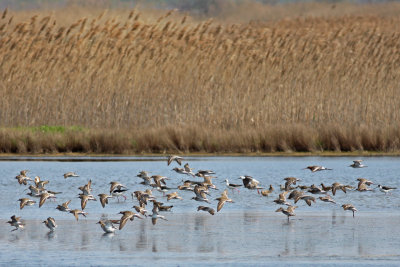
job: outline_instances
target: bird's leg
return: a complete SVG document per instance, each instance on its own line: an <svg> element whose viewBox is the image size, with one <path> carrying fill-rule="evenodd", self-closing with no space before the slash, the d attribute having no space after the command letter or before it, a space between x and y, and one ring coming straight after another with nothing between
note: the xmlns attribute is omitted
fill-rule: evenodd
<svg viewBox="0 0 400 267"><path fill-rule="evenodd" d="M354 217L354 210L353 212L353 219Z"/></svg>
<svg viewBox="0 0 400 267"><path fill-rule="evenodd" d="M125 201L127 200L127 197L125 195L121 195L123 196Z"/></svg>

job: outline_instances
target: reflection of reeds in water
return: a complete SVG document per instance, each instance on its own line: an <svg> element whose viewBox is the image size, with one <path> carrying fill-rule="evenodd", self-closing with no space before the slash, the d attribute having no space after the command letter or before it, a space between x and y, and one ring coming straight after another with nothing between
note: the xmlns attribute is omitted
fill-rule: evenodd
<svg viewBox="0 0 400 267"><path fill-rule="evenodd" d="M5 130L1 131L0 146L3 152L101 152L105 153L181 151L228 152L344 150L396 150L400 148L399 114L400 98L398 83L400 79L399 26L400 19L396 17L359 16L297 19L266 23L254 23L240 25L207 21L198 22L172 14L165 14L158 19L143 21L136 9L132 14L116 13L81 18L73 23L56 21L55 17L40 14L27 20L18 19L21 14L9 12L0 19L1 55L0 118L1 126L78 125L95 130L47 135Z"/></svg>

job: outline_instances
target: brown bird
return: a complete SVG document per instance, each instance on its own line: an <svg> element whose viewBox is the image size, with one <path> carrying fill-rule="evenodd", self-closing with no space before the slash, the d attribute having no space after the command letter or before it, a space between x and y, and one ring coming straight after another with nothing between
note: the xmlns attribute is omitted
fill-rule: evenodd
<svg viewBox="0 0 400 267"><path fill-rule="evenodd" d="M286 181L285 184L285 191L288 191L289 190L289 186L293 184L296 185L296 182L301 180L295 177L287 177L283 179Z"/></svg>
<svg viewBox="0 0 400 267"><path fill-rule="evenodd" d="M11 221L7 221L10 225L16 227L10 232L18 230L19 228L23 229L25 225L25 224L20 221L20 218L22 217L17 217L15 215L11 216Z"/></svg>
<svg viewBox="0 0 400 267"><path fill-rule="evenodd" d="M119 230L120 230L124 227L128 220L129 220L133 221L135 216L136 217L142 219L139 215L134 213L135 212L129 211L122 211L119 213L123 215L122 216L120 220Z"/></svg>
<svg viewBox="0 0 400 267"><path fill-rule="evenodd" d="M217 207L217 212L219 212L222 208L224 206L225 202L229 202L234 203L232 199L228 198L228 191L225 189L223 193L222 192L221 197L215 199L218 200L219 200Z"/></svg>
<svg viewBox="0 0 400 267"><path fill-rule="evenodd" d="M281 212L287 216L288 220L289 223L289 217L291 216L295 216L294 210L298 207L296 206L289 206L286 210L281 207L274 212Z"/></svg>
<svg viewBox="0 0 400 267"><path fill-rule="evenodd" d="M172 199L181 199L182 201L182 197L178 196L178 193L176 192L174 192L166 195L167 197L167 201L171 200Z"/></svg>
<svg viewBox="0 0 400 267"><path fill-rule="evenodd" d="M273 201L277 204L281 204L289 206L291 206L290 203L289 204L286 200L286 194L288 194L288 191L285 191L280 194L279 195L277 199Z"/></svg>
<svg viewBox="0 0 400 267"><path fill-rule="evenodd" d="M332 184L332 194L334 195L336 194L336 190L339 189L341 189L345 194L346 192L346 186L343 185L337 182L336 182Z"/></svg>
<svg viewBox="0 0 400 267"><path fill-rule="evenodd" d="M57 226L54 218L50 217L48 217L47 220L46 220L41 223L45 223L46 227L48 227L49 228L51 232L53 232Z"/></svg>
<svg viewBox="0 0 400 267"><path fill-rule="evenodd" d="M100 198L100 202L103 208L104 208L107 203L108 205L108 200L109 198L113 198L114 197L106 194L98 194L99 198Z"/></svg>
<svg viewBox="0 0 400 267"><path fill-rule="evenodd" d="M319 197L320 200L326 202L336 203L331 197L331 196L327 194L327 195L323 197Z"/></svg>
<svg viewBox="0 0 400 267"><path fill-rule="evenodd" d="M270 193L272 193L274 191L274 187L273 189L272 185L270 185L268 190L262 190L261 193L262 196L266 196L268 197Z"/></svg>
<svg viewBox="0 0 400 267"><path fill-rule="evenodd" d="M78 177L80 176L74 173L76 172L68 172L63 175L65 179L71 177Z"/></svg>
<svg viewBox="0 0 400 267"><path fill-rule="evenodd" d="M63 212L69 212L70 210L70 208L68 206L71 201L70 199L69 201L67 201L63 203L61 204L63 205L59 205L55 208Z"/></svg>
<svg viewBox="0 0 400 267"><path fill-rule="evenodd" d="M89 180L89 182L85 185L78 188L79 189L81 190L84 195L91 195L91 180Z"/></svg>
<svg viewBox="0 0 400 267"><path fill-rule="evenodd" d="M327 192L332 190L332 187L330 186L326 186L322 183L321 182L321 186L324 191L328 191Z"/></svg>
<svg viewBox="0 0 400 267"><path fill-rule="evenodd" d="M312 196L306 195L302 195L304 196L297 197L295 200L295 202L296 204L299 199L304 200L307 204L308 206L312 206L311 205L313 201L315 203L316 201L314 197Z"/></svg>
<svg viewBox="0 0 400 267"><path fill-rule="evenodd" d="M359 181L358 186L359 189L360 187L360 186L364 184L368 186L372 185L373 183L373 182L364 178L358 178L357 181Z"/></svg>
<svg viewBox="0 0 400 267"><path fill-rule="evenodd" d="M168 166L173 162L171 161L176 161L180 166L182 163L183 158L179 156L175 155L170 155L167 160Z"/></svg>
<svg viewBox="0 0 400 267"><path fill-rule="evenodd" d="M308 169L312 172L320 171L325 170L333 170L322 166L308 166L305 168L303 169Z"/></svg>
<svg viewBox="0 0 400 267"><path fill-rule="evenodd" d="M144 206L133 206L133 207L136 211L137 212L141 214L146 217L147 217L147 215L148 211L146 210Z"/></svg>
<svg viewBox="0 0 400 267"><path fill-rule="evenodd" d="M92 196L94 195L88 195L80 194L79 197L81 200L81 206L82 210L84 210L87 204L88 200L91 200L96 201L96 199Z"/></svg>
<svg viewBox="0 0 400 267"><path fill-rule="evenodd" d="M40 195L39 208L41 207L48 198L56 198L55 195L47 192L45 192Z"/></svg>
<svg viewBox="0 0 400 267"><path fill-rule="evenodd" d="M212 215L216 214L215 213L215 210L212 208L204 206L198 206L197 211L201 210L204 211L208 212Z"/></svg>
<svg viewBox="0 0 400 267"><path fill-rule="evenodd" d="M21 198L17 201L20 201L20 209L22 209L26 206L31 206L35 204L37 202L33 200L31 200L28 198Z"/></svg>
<svg viewBox="0 0 400 267"><path fill-rule="evenodd" d="M354 216L355 211L357 211L357 209L351 204L343 204L342 206L344 210L351 210L353 213L353 218Z"/></svg>
<svg viewBox="0 0 400 267"><path fill-rule="evenodd" d="M78 221L78 215L84 215L82 216L86 217L87 213L83 211L76 209L68 211L72 214L73 214L77 221Z"/></svg>

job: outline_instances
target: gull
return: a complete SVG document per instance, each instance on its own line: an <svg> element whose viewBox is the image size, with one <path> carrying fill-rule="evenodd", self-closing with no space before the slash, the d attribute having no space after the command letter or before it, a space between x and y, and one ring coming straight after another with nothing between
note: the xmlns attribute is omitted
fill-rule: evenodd
<svg viewBox="0 0 400 267"><path fill-rule="evenodd" d="M295 216L294 210L298 207L296 206L289 206L286 210L281 207L274 212L281 212L287 216L288 220L289 223L289 217L291 216Z"/></svg>
<svg viewBox="0 0 400 267"><path fill-rule="evenodd" d="M65 179L71 177L79 177L79 175L78 175L74 172L68 172L63 175Z"/></svg>
<svg viewBox="0 0 400 267"><path fill-rule="evenodd" d="M26 224L23 224L20 220L21 217L17 217L15 215L11 216L11 221L7 221L10 225L16 227L10 232L18 230L19 228L23 229L25 225Z"/></svg>
<svg viewBox="0 0 400 267"><path fill-rule="evenodd" d="M174 161L176 161L180 166L182 163L183 158L179 156L175 155L170 155L167 160L168 166Z"/></svg>
<svg viewBox="0 0 400 267"><path fill-rule="evenodd" d="M67 201L63 203L61 204L63 205L59 205L55 208L63 212L69 212L70 210L68 206L71 201L70 199L69 201Z"/></svg>
<svg viewBox="0 0 400 267"><path fill-rule="evenodd" d="M117 228L114 226L112 221L110 220L101 220L97 222L98 225L99 223L101 227L105 233L113 233L119 228Z"/></svg>
<svg viewBox="0 0 400 267"><path fill-rule="evenodd" d="M351 204L343 204L342 206L344 210L351 210L353 213L353 219L354 217L354 212L358 210Z"/></svg>
<svg viewBox="0 0 400 267"><path fill-rule="evenodd" d="M142 219L142 217L135 213L131 211L122 211L118 213L123 215L120 220L119 230L123 230L122 229L125 225L128 220L129 220L133 221L135 217Z"/></svg>
<svg viewBox="0 0 400 267"><path fill-rule="evenodd" d="M50 229L51 232L53 232L57 226L54 218L50 217L49 217L44 221L41 223L45 223L46 227Z"/></svg>
<svg viewBox="0 0 400 267"><path fill-rule="evenodd" d="M35 204L37 202L33 200L31 200L28 198L21 198L17 201L20 201L20 209L22 209L26 206L31 206Z"/></svg>
<svg viewBox="0 0 400 267"><path fill-rule="evenodd" d="M308 166L305 168L303 169L308 169L312 172L320 171L325 170L332 170L332 169L321 166Z"/></svg>
<svg viewBox="0 0 400 267"><path fill-rule="evenodd" d="M392 187L379 185L378 186L380 189L380 191L385 193L385 194L393 190L397 189L396 187Z"/></svg>
<svg viewBox="0 0 400 267"><path fill-rule="evenodd" d="M217 212L219 212L222 208L224 206L225 202L229 202L234 203L234 201L232 199L228 198L228 191L225 189L223 193L222 192L221 197L215 199L218 200L219 200L217 207Z"/></svg>
<svg viewBox="0 0 400 267"><path fill-rule="evenodd" d="M82 216L86 217L87 213L83 211L76 209L68 211L72 214L73 214L77 221L78 221L78 215L84 215Z"/></svg>
<svg viewBox="0 0 400 267"><path fill-rule="evenodd" d="M327 195L323 197L319 197L320 200L326 202L328 202L336 204L336 202L332 199L330 195Z"/></svg>
<svg viewBox="0 0 400 267"><path fill-rule="evenodd" d="M100 198L100 202L103 208L104 208L107 203L108 205L108 200L109 198L113 198L113 196L105 194L98 194L99 198Z"/></svg>
<svg viewBox="0 0 400 267"><path fill-rule="evenodd" d="M364 160L355 160L354 159L353 164L349 165L349 167L357 168L361 168L366 167L368 166L362 164L362 161Z"/></svg>
<svg viewBox="0 0 400 267"><path fill-rule="evenodd" d="M215 210L212 208L204 206L198 206L197 211L201 210L204 211L208 212L212 215L216 214L215 213Z"/></svg>
<svg viewBox="0 0 400 267"><path fill-rule="evenodd" d="M236 190L239 192L240 192L238 189L238 187L240 187L243 185L229 183L229 180L227 179L225 179L226 185L227 187L233 190L235 189Z"/></svg>

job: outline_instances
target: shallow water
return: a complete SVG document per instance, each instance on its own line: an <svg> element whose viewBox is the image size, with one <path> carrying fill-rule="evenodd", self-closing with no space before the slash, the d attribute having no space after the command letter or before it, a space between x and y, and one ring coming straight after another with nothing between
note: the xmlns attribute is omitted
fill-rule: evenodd
<svg viewBox="0 0 400 267"><path fill-rule="evenodd" d="M339 182L356 186L356 177L368 178L378 184L400 187L400 157L373 157L363 158L367 168L358 169L348 168L354 158L338 157L195 157L184 160L194 169L213 169L218 175L214 182L220 190L211 190L211 199L215 199L225 187L224 179L228 178L233 183L240 183L239 175L251 175L267 187L272 184L276 191L268 197L260 197L256 192L241 188L240 193L229 191L229 195L236 203L226 203L222 210L214 216L196 210L196 206L205 204L192 200L193 192L179 191L184 200L172 200L168 205L175 205L171 212L163 213L169 221L159 221L153 226L150 219L129 221L123 230L107 236L96 223L100 217L119 219L118 211L128 210L137 203L127 193L128 201L111 200L104 210L98 202L89 202L85 210L90 215L77 221L71 214L59 212L55 206L72 198L70 208L79 208L78 188L92 179L93 194L108 193L110 181L120 181L132 191L146 189L135 175L142 170L170 177L169 186L174 187L189 177L170 171L177 164L167 165L163 157L129 158L96 158L92 161L65 161L69 158L51 158L61 161L27 161L30 159L0 161L1 178L0 235L0 264L26 265L27 263L37 265L150 265L155 263L162 265L201 265L205 263L212 265L241 265L344 264L348 265L369 264L395 265L400 263L400 195L398 189L386 195L378 190L367 192L350 191L346 194L340 191L335 195L336 205L318 201L309 208L303 201L297 202L296 216L291 218L289 223L283 214L274 212L279 206L272 202L279 193L279 184L283 184L283 177L294 176L300 178L303 185ZM47 189L64 192L54 202L48 201L39 209L37 204L20 210L18 199L24 195L25 186L20 186L14 178L21 169L28 169L30 177L39 176L49 182ZM13 213L25 220L26 230L10 232L12 227L5 223ZM41 222L49 216L56 218L58 227L52 235ZM313 173L303 168L309 165L323 165L334 170ZM353 203L358 209L355 218L339 206L344 203ZM61 175L68 171L76 171L81 177L64 179ZM159 200L163 199L162 193L154 191ZM216 209L217 201L213 200L211 206Z"/></svg>

